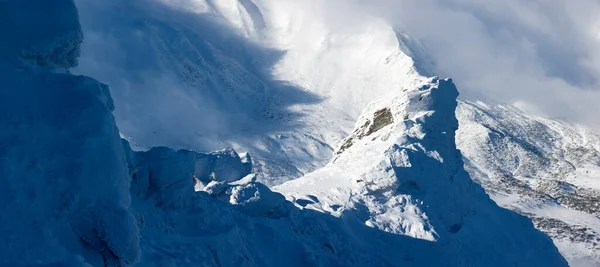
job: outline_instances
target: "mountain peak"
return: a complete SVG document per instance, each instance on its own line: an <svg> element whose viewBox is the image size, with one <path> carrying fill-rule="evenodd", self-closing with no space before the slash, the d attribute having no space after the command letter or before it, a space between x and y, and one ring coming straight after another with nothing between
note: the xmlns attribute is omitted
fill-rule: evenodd
<svg viewBox="0 0 600 267"><path fill-rule="evenodd" d="M274 188L302 207L316 210L358 222L383 231L431 241L431 255L454 255L443 260L417 257L416 262L436 265L459 266L464 261L476 266L490 265L505 266L517 264L536 265L566 265L549 238L534 228L527 218L499 207L487 196L481 187L473 182L463 167L462 157L455 144L455 132L458 128L458 122L454 114L457 104L458 91L450 79L427 78L422 80L416 87L396 90L386 97L371 103L360 117L352 134L342 142L334 159L326 166L302 178L287 182ZM475 255L487 255L480 258L471 258ZM540 263L541 257L548 262Z"/></svg>

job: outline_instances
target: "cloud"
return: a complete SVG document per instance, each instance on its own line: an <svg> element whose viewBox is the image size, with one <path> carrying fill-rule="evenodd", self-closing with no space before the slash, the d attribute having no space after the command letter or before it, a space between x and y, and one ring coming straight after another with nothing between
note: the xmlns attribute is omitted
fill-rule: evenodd
<svg viewBox="0 0 600 267"><path fill-rule="evenodd" d="M503 103L518 104L543 115L600 127L600 122L596 119L600 113L600 19L600 1L594 0L422 0L355 0L356 4L388 20L424 45L436 64L434 72L439 75L453 77L460 89L464 99L483 99Z"/></svg>
<svg viewBox="0 0 600 267"><path fill-rule="evenodd" d="M293 0L254 0L260 6L261 2L293 5L302 14L312 14L316 17L323 17L329 28L336 31L353 30L364 18L365 11L391 22L394 26L420 42L435 63L432 72L440 76L453 77L459 88L463 99L515 104L542 115L600 127L600 121L596 119L600 114L600 25L600 1L596 0L372 0L307 0L302 2ZM84 27L87 21L105 21L97 17L107 13L95 7L83 10ZM128 65L136 55L118 55L123 49L114 49L95 54L124 60ZM97 47L91 48L90 37L84 44L92 51L110 48L106 36L101 36ZM190 0L164 0L176 6L190 7L192 2L198 5L206 1ZM124 13L129 9L118 0L110 6L103 2L102 7ZM76 0L81 8L84 3L96 3L90 0ZM138 20L145 21L141 14L137 14ZM136 13L123 16L136 18ZM113 32L119 33L119 29L109 29ZM115 69L104 66L102 70ZM206 3L218 3L213 0ZM134 52L140 49L128 49ZM229 38L216 37L225 40Z"/></svg>
<svg viewBox="0 0 600 267"><path fill-rule="evenodd" d="M168 4L155 0L133 0L129 1L109 0L75 0L78 8L85 37L79 67L72 72L93 77L110 86L116 108L114 112L120 131L143 147L162 146L210 151L242 143L251 145L275 132L296 128L295 119L303 114L290 112L288 107L299 104L312 104L322 101L319 97L271 76L268 71L279 59L283 52L257 45L239 34L235 29L219 20L213 13L197 13L183 0Z"/></svg>

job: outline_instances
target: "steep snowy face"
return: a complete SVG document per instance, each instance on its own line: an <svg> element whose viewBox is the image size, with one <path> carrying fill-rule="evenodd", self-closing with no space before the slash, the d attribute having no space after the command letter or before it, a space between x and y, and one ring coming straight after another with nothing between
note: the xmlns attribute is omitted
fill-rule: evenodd
<svg viewBox="0 0 600 267"><path fill-rule="evenodd" d="M122 151L120 147L118 130L111 114L112 105L107 87L90 78L27 69L19 71L13 66L1 66L0 71L4 86L0 93L3 118L0 122L3 130L0 134L0 175L3 186L0 190L0 209L4 215L0 220L0 245L2 252L0 265L47 263L66 261L61 264L73 265L80 255L96 265L105 257L127 265L136 262L138 254L137 239L137 225L129 212L129 181Z"/></svg>
<svg viewBox="0 0 600 267"><path fill-rule="evenodd" d="M488 105L482 103L464 102L459 105L457 116L460 122L460 127L457 133L457 144L465 158L465 166L473 178L480 183L498 204L530 217L538 228L551 236L561 252L572 266L596 266L600 261L598 257L600 249L600 207L598 203L600 192L600 136L584 127L528 115L513 107Z"/></svg>
<svg viewBox="0 0 600 267"><path fill-rule="evenodd" d="M145 148L160 146L208 151L230 147L242 152L248 151L253 155L259 180L273 185L299 176L324 165L330 158L334 146L352 130L354 122L368 102L385 94L388 90L414 81L416 74L412 59L406 55L406 45L410 40L395 31L390 25L359 10L344 7L338 10L356 19L348 19L342 28L336 25L330 1L263 0L259 1L130 1L124 4L120 1L77 0L87 41L84 43L79 73L93 75L113 88L118 124L123 134L130 137L134 146Z"/></svg>
<svg viewBox="0 0 600 267"><path fill-rule="evenodd" d="M398 88L383 98L370 104L361 116L352 134L341 143L332 161L326 166L302 178L287 182L274 188L285 195L298 206L327 213L391 233L432 241L430 247L431 255L441 256L434 259L413 255L416 262L448 266L509 266L513 265L536 266L567 266L565 262L547 236L535 229L528 219L497 206L485 193L481 187L473 182L463 167L463 162L454 140L458 122L454 114L458 92L451 80L440 80L436 78L420 78L418 86L411 88Z"/></svg>
<svg viewBox="0 0 600 267"><path fill-rule="evenodd" d="M423 81L420 88L401 89L391 93L381 101L372 103L359 119L352 135L345 139L337 150L330 165L298 180L277 187L275 189L293 196L310 194L314 190L324 190L317 195L320 201L315 203L316 207L323 207L332 212L342 212L347 209L356 209L357 203L365 203L367 210L372 214L365 223L372 226L392 232L435 241L438 236L437 229L430 224L430 214L426 214L421 203L422 199L413 199L413 194L422 190L426 192L432 179L425 178L439 175L434 168L441 168L442 162L449 167L457 166L450 161L457 155L442 155L437 151L428 151L426 144L419 142L426 136L430 146L437 146L452 141L454 130L457 124L452 112L453 108L452 104L458 93L449 80L435 80ZM439 124L438 129L427 129L423 127L435 125L434 120L450 120L447 124ZM459 227L459 221L448 219L443 228ZM438 164L427 163L420 153L429 155ZM449 177L454 175L455 170L449 172L441 182L450 181ZM431 119L432 123L418 123L418 122ZM432 173L419 173L422 168ZM423 184L419 184L419 178L423 178ZM415 162L418 158L424 162ZM328 201L332 198L338 201ZM443 196L433 194L429 196Z"/></svg>
<svg viewBox="0 0 600 267"><path fill-rule="evenodd" d="M137 262L139 255L137 225L129 210L129 180L118 132L112 112L114 106L107 87L91 78L60 73L59 69L73 67L76 63L82 35L73 2L69 0L43 1L0 1L2 21L0 31L8 35L2 42L3 53L8 53L0 63L0 79L3 83L0 93L0 177L2 185L0 191L0 248L0 266L29 266L42 263L73 266L85 266L83 259L97 265L107 260L127 266Z"/></svg>

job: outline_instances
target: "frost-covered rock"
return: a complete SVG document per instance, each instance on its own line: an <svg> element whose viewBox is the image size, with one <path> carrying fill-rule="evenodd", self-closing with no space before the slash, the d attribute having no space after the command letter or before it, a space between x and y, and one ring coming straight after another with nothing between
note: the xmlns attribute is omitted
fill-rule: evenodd
<svg viewBox="0 0 600 267"><path fill-rule="evenodd" d="M567 266L565 261L547 236L535 229L527 218L499 207L487 196L481 187L473 182L464 168L460 152L456 149L454 138L458 123L454 113L457 103L458 92L451 80L421 79L421 86L398 90L383 98L370 104L358 120L353 134L343 141L329 165L302 178L274 188L303 207L343 217L353 218L359 223L391 233L432 241L425 254L437 256L410 255L415 265L438 266ZM297 199L315 199L319 201L299 203Z"/></svg>
<svg viewBox="0 0 600 267"><path fill-rule="evenodd" d="M288 208L289 203L286 201L284 196L278 193L272 192L269 188L262 184L258 183L251 183L244 185L231 187L230 203L241 207L244 213L251 215L258 215L279 217L286 212L286 208Z"/></svg>
<svg viewBox="0 0 600 267"><path fill-rule="evenodd" d="M0 176L3 185L0 190L0 209L5 215L0 220L0 245L2 253L0 264L23 264L60 261L72 254L82 254L89 262L102 261L100 257L109 258L123 265L132 265L138 261L139 254L137 226L129 211L130 202L129 189L130 181L117 127L111 113L113 106L106 86L90 78L65 74L56 74L32 67L19 71L10 66L1 65L0 70L4 88L0 92L0 126Z"/></svg>
<svg viewBox="0 0 600 267"><path fill-rule="evenodd" d="M228 190L231 187L226 183L218 181L211 181L209 184L197 191L204 191L208 193L210 195L216 197L220 196L220 195Z"/></svg>
<svg viewBox="0 0 600 267"><path fill-rule="evenodd" d="M233 149L226 149L219 151L213 152L209 154L195 153L195 169L194 174L199 181L205 184L207 184L212 181L231 182L239 180L252 172L252 162L246 160L245 163Z"/></svg>
<svg viewBox="0 0 600 267"><path fill-rule="evenodd" d="M363 226L355 227L341 227L342 223L339 219L322 214L297 209L280 194L259 183L255 183L253 174L230 184L220 181L212 181L201 191L190 194L189 205L176 205L172 206L158 205L156 201L147 194L140 195L136 186L152 184L153 175L147 175L151 182L143 183L137 182L140 167L151 170L162 169L168 166L182 166L187 170L194 166L193 160L177 154L183 152L161 148L143 152L128 151L128 142L123 142L130 164L130 172L133 177L133 210L141 229L141 266L323 266L394 266L390 258L395 258L393 249L398 249L398 244L392 244L386 253L382 253L386 238L378 239L373 244L349 240L360 240L349 237L362 236L361 240L372 238L374 230ZM193 184L181 183L181 187L193 191ZM157 159L159 155L165 156L163 161L147 160L149 158ZM175 200L180 199L175 190L171 195ZM191 177L193 170L186 173ZM167 176L158 179L162 182ZM162 198L169 196L165 193Z"/></svg>
<svg viewBox="0 0 600 267"><path fill-rule="evenodd" d="M247 156L244 162L233 149L226 149L209 154L208 158L210 166L211 180L214 180L226 182L232 182L240 179L249 174L252 170L252 163Z"/></svg>
<svg viewBox="0 0 600 267"><path fill-rule="evenodd" d="M0 154L0 210L3 215L0 219L0 265L63 264L78 266L107 264L111 265L130 266L139 261L139 240L137 223L130 211L129 175L113 113L114 106L107 86L87 77L55 73L54 68L70 68L76 65L82 38L77 11L71 0L53 1L0 1L1 30L4 36L0 46L0 78L3 84L0 93Z"/></svg>
<svg viewBox="0 0 600 267"><path fill-rule="evenodd" d="M134 152L127 141L123 140L123 145L127 159L130 172L133 180L132 187L132 193L136 196L153 200L156 205L177 208L181 208L190 204L195 188L214 194L219 194L225 188L227 183L237 181L247 176L251 170L251 162L244 163L237 153L231 149L219 151L207 154L186 150L175 150L164 147L158 147L145 151Z"/></svg>
<svg viewBox="0 0 600 267"><path fill-rule="evenodd" d="M256 174L252 173L239 180L229 183L231 185L245 185L251 183L256 182L257 177Z"/></svg>
<svg viewBox="0 0 600 267"><path fill-rule="evenodd" d="M246 173L251 173L253 169L253 162L250 153L245 153L242 155L240 155L242 163L244 167Z"/></svg>

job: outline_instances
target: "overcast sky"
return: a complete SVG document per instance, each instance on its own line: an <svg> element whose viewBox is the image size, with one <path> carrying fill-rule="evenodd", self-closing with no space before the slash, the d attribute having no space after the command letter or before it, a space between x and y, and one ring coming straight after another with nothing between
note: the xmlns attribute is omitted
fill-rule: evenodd
<svg viewBox="0 0 600 267"><path fill-rule="evenodd" d="M478 99L485 98L495 101L512 103L550 117L563 118L573 122L579 122L600 127L600 70L600 1L596 0L370 0L356 0L361 6L391 21L398 27L421 42L436 63L436 75L453 77L465 99Z"/></svg>

